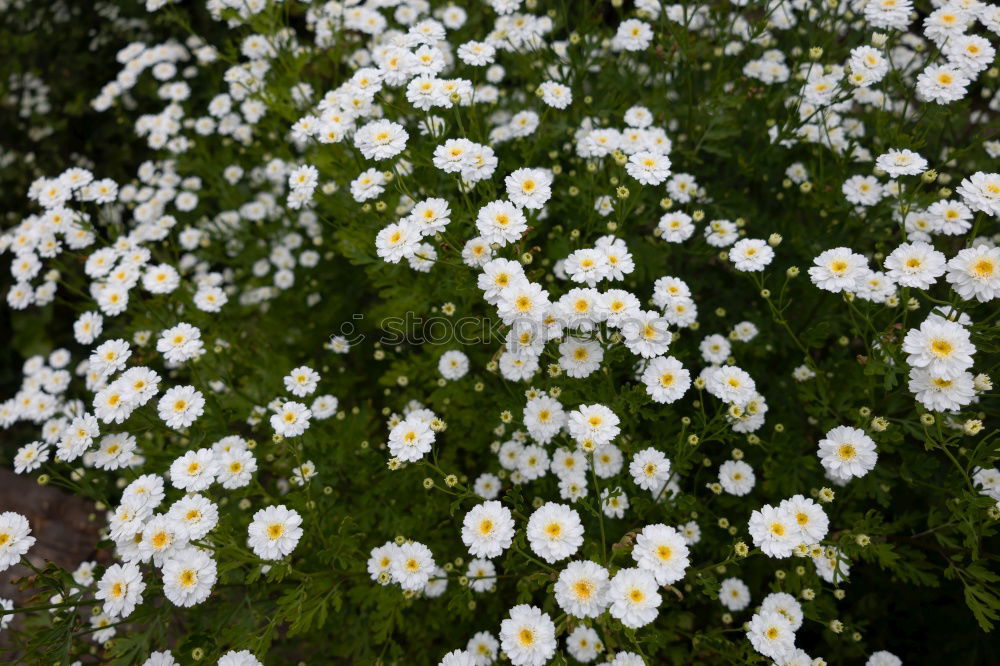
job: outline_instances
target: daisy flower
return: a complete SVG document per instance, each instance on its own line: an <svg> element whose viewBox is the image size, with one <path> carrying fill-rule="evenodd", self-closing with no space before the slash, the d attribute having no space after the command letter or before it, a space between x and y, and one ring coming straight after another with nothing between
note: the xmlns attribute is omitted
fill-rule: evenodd
<svg viewBox="0 0 1000 666"><path fill-rule="evenodd" d="M508 617L501 622L500 635L501 648L513 666L544 666L555 653L557 645L555 637L555 626L549 616L536 607L525 604L512 607Z"/></svg>
<svg viewBox="0 0 1000 666"><path fill-rule="evenodd" d="M30 536L31 530L27 518L17 513L11 512L2 512L0 516L0 571L4 571L18 562L28 551L35 542L35 538Z"/></svg>
<svg viewBox="0 0 1000 666"><path fill-rule="evenodd" d="M584 529L577 512L565 505L549 502L534 511L528 521L526 533L532 551L548 563L553 563L575 554L583 542Z"/></svg>
<svg viewBox="0 0 1000 666"><path fill-rule="evenodd" d="M303 520L297 511L286 508L283 504L258 510L254 515L248 529L248 545L259 558L266 560L276 560L284 558L294 550L303 534L301 526Z"/></svg>

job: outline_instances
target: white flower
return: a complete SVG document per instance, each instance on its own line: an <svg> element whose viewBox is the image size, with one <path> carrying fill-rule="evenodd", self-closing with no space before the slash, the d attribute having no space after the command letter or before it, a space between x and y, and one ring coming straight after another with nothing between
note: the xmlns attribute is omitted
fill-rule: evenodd
<svg viewBox="0 0 1000 666"><path fill-rule="evenodd" d="M0 571L4 571L18 562L28 551L35 542L35 538L30 535L31 531L28 519L18 513L10 512L2 512L0 516Z"/></svg>
<svg viewBox="0 0 1000 666"><path fill-rule="evenodd" d="M338 399L334 396L330 395L321 395L316 397L310 407L313 417L321 420L326 419L336 414L339 403Z"/></svg>
<svg viewBox="0 0 1000 666"><path fill-rule="evenodd" d="M642 489L657 493L661 490L670 478L671 463L663 453L653 448L649 447L635 454L629 466L629 471L636 484Z"/></svg>
<svg viewBox="0 0 1000 666"><path fill-rule="evenodd" d="M248 545L259 558L266 560L276 560L284 558L294 550L302 536L303 532L301 527L302 519L298 512L287 508L283 505L265 507L256 512L248 528Z"/></svg>
<svg viewBox="0 0 1000 666"><path fill-rule="evenodd" d="M689 565L688 548L685 538L675 528L661 524L646 525L637 536L632 555L639 568L651 572L660 586L672 584L683 578L685 570Z"/></svg>
<svg viewBox="0 0 1000 666"><path fill-rule="evenodd" d="M670 176L671 160L665 155L647 151L641 151L631 155L625 167L627 173L644 185L660 185Z"/></svg>
<svg viewBox="0 0 1000 666"><path fill-rule="evenodd" d="M181 429L189 426L203 414L205 401L201 393L192 386L181 386L168 389L158 403L158 414L168 427L175 429Z"/></svg>
<svg viewBox="0 0 1000 666"><path fill-rule="evenodd" d="M152 517L146 524L141 527L141 540L137 545L137 556L144 562L153 561L154 565L161 566L168 557L179 549L185 546L187 541L182 533L182 528L166 515L159 514Z"/></svg>
<svg viewBox="0 0 1000 666"><path fill-rule="evenodd" d="M531 549L546 562L553 563L573 555L583 543L584 528L576 511L565 505L549 502L534 511L528 521L526 533Z"/></svg>
<svg viewBox="0 0 1000 666"><path fill-rule="evenodd" d="M177 552L167 559L162 569L164 595L176 606L188 607L201 603L207 599L217 578L217 569L215 561L206 553L195 548L186 548Z"/></svg>
<svg viewBox="0 0 1000 666"><path fill-rule="evenodd" d="M423 237L432 236L443 231L450 222L451 211L447 200L440 198L429 198L415 204L408 217L414 224Z"/></svg>
<svg viewBox="0 0 1000 666"><path fill-rule="evenodd" d="M565 109L572 101L572 92L567 86L551 81L546 81L539 85L538 92L544 103L554 108L561 109Z"/></svg>
<svg viewBox="0 0 1000 666"><path fill-rule="evenodd" d="M201 355L204 351L204 347L199 329L186 323L181 323L173 327L164 330L157 342L157 350L164 355L164 359L170 363L181 363Z"/></svg>
<svg viewBox="0 0 1000 666"><path fill-rule="evenodd" d="M914 394L916 399L927 409L933 411L951 411L960 409L972 403L976 396L975 380L970 372L963 372L951 378L940 377L923 368L911 368L909 375L908 389Z"/></svg>
<svg viewBox="0 0 1000 666"><path fill-rule="evenodd" d="M601 492L602 508L604 515L610 518L615 518L620 519L624 516L624 512L628 509L630 505L627 495L619 488L604 488Z"/></svg>
<svg viewBox="0 0 1000 666"><path fill-rule="evenodd" d="M72 461L80 457L92 443L99 434L99 426L96 418L89 414L84 414L73 419L63 432L56 446L56 459L63 461Z"/></svg>
<svg viewBox="0 0 1000 666"><path fill-rule="evenodd" d="M469 357L456 349L444 352L438 360L438 370L445 379L452 380L461 379L469 370Z"/></svg>
<svg viewBox="0 0 1000 666"><path fill-rule="evenodd" d="M743 496L749 493L752 489L755 483L755 476L753 470L750 465L742 461L738 461L728 460L721 464L719 470L719 482L725 492L737 496Z"/></svg>
<svg viewBox="0 0 1000 666"><path fill-rule="evenodd" d="M306 366L301 366L292 370L283 380L285 389L297 397L304 397L315 392L317 386L321 376L314 370Z"/></svg>
<svg viewBox="0 0 1000 666"><path fill-rule="evenodd" d="M748 530L753 540L755 546L759 547L767 556L778 558L783 558L791 555L795 547L799 545L799 533L795 525L795 519L784 510L766 505L759 510L753 511L749 520Z"/></svg>
<svg viewBox="0 0 1000 666"><path fill-rule="evenodd" d="M922 99L940 104L946 104L963 98L970 80L961 70L950 64L937 65L932 64L918 75L916 85L917 94ZM884 2L889 0L878 0Z"/></svg>
<svg viewBox="0 0 1000 666"><path fill-rule="evenodd" d="M968 330L960 324L944 320L926 319L918 329L908 330L902 344L902 350L907 353L907 363L912 367L925 369L933 376L951 380L973 366L972 356L977 350L971 342Z"/></svg>
<svg viewBox="0 0 1000 666"><path fill-rule="evenodd" d="M830 430L818 445L818 455L823 466L834 478L846 481L853 477L863 476L873 469L877 460L874 441L861 430L847 426L839 426Z"/></svg>
<svg viewBox="0 0 1000 666"><path fill-rule="evenodd" d="M744 238L736 242L730 249L728 255L737 270L747 272L760 272L773 261L774 251L764 240Z"/></svg>
<svg viewBox="0 0 1000 666"><path fill-rule="evenodd" d="M435 440L435 434L428 422L421 418L414 416L410 416L393 427L389 434L388 443L390 454L405 462L415 462L431 451L432 445Z"/></svg>
<svg viewBox="0 0 1000 666"><path fill-rule="evenodd" d="M299 436L309 428L312 412L303 404L292 401L288 401L283 403L278 411L270 417L270 424L277 434L286 437Z"/></svg>
<svg viewBox="0 0 1000 666"><path fill-rule="evenodd" d="M991 248L985 245L979 245L964 249L948 262L948 271L946 279L958 295L967 300L975 299L981 302L992 301L1000 292L1000 248Z"/></svg>
<svg viewBox="0 0 1000 666"><path fill-rule="evenodd" d="M35 441L21 447L16 454L14 458L14 471L18 474L28 473L36 470L43 464L49 460L49 450L47 445L41 442Z"/></svg>
<svg viewBox="0 0 1000 666"><path fill-rule="evenodd" d="M582 405L577 409L569 413L567 427L570 435L578 442L591 441L598 446L609 443L619 434L620 430L619 426L620 420L609 408L600 404L593 404L589 405Z"/></svg>
<svg viewBox="0 0 1000 666"><path fill-rule="evenodd" d="M420 590L426 585L435 569L433 555L429 548L423 544L416 542L409 542L400 546L390 566L393 578L404 590Z"/></svg>
<svg viewBox="0 0 1000 666"><path fill-rule="evenodd" d="M957 190L958 194L962 197L965 203L972 209L994 215L1000 215L1000 174L994 173L976 172L970 177L963 179Z"/></svg>
<svg viewBox="0 0 1000 666"><path fill-rule="evenodd" d="M488 243L496 243L502 246L518 240L527 229L527 222L524 214L521 209L509 202L500 200L489 203L482 207L477 214L476 225L481 237Z"/></svg>
<svg viewBox="0 0 1000 666"><path fill-rule="evenodd" d="M289 175L288 180L289 188L293 191L305 191L311 193L316 187L318 183L318 170L313 165L303 165L292 170Z"/></svg>
<svg viewBox="0 0 1000 666"><path fill-rule="evenodd" d="M754 615L750 621L747 636L756 651L765 656L780 663L794 648L795 635L790 621L783 615L777 611L767 612L763 611Z"/></svg>
<svg viewBox="0 0 1000 666"><path fill-rule="evenodd" d="M218 508L210 499L198 494L190 494L175 502L167 512L167 517L174 521L180 536L187 540L200 539L209 533L218 523Z"/></svg>
<svg viewBox="0 0 1000 666"><path fill-rule="evenodd" d="M801 495L795 495L780 503L778 508L789 515L794 520L794 528L798 533L798 540L800 544L812 545L818 543L826 536L829 525L829 520L822 507L814 501Z"/></svg>
<svg viewBox="0 0 1000 666"><path fill-rule="evenodd" d="M567 650L574 659L582 663L586 663L594 660L603 649L603 645L598 634L593 628L579 625L566 637Z"/></svg>
<svg viewBox="0 0 1000 666"><path fill-rule="evenodd" d="M151 474L140 475L123 490L121 503L132 502L139 511L143 519L151 515L163 500L165 495L163 479L159 476Z"/></svg>
<svg viewBox="0 0 1000 666"><path fill-rule="evenodd" d="M130 345L123 339L113 339L105 342L98 346L90 356L90 369L103 377L108 377L118 371L124 369L126 362L131 355Z"/></svg>
<svg viewBox="0 0 1000 666"><path fill-rule="evenodd" d="M853 291L856 287L856 283L867 265L867 260L862 256L853 252L847 248L834 248L823 252L814 259L814 266L809 269L809 275L814 284L820 288L830 292Z"/></svg>
<svg viewBox="0 0 1000 666"><path fill-rule="evenodd" d="M219 312L224 305L228 302L228 295L221 288L212 286L203 286L198 289L193 298L193 302L198 309L207 312L214 313Z"/></svg>
<svg viewBox="0 0 1000 666"><path fill-rule="evenodd" d="M446 654L437 665L440 666L476 666L476 661L474 657L465 650L456 649Z"/></svg>
<svg viewBox="0 0 1000 666"><path fill-rule="evenodd" d="M737 578L730 577L721 582L719 593L719 600L729 611L739 611L748 607L751 599L749 589L743 581Z"/></svg>
<svg viewBox="0 0 1000 666"><path fill-rule="evenodd" d="M765 614L775 612L779 613L787 619L791 625L792 631L796 631L802 626L803 618L803 613L801 605L791 594L780 592L768 594L761 603L760 613Z"/></svg>
<svg viewBox="0 0 1000 666"><path fill-rule="evenodd" d="M620 324L620 330L629 351L643 358L652 358L666 353L672 340L672 334L668 327L670 323L669 318L653 310L647 311L640 310L630 317L623 319Z"/></svg>
<svg viewBox="0 0 1000 666"><path fill-rule="evenodd" d="M219 466L217 474L218 480L222 487L230 490L243 487L249 484L257 467L256 459L250 451L245 449L233 449L219 453Z"/></svg>
<svg viewBox="0 0 1000 666"><path fill-rule="evenodd" d="M688 389L691 383L689 371L683 367L680 361L671 356L661 357L651 359L643 372L641 379L654 402L665 404L672 403L680 399Z"/></svg>
<svg viewBox="0 0 1000 666"><path fill-rule="evenodd" d="M756 395L756 386L754 381L748 373L735 366L726 366L713 369L706 376L706 390L710 393L724 402L744 406Z"/></svg>
<svg viewBox="0 0 1000 666"><path fill-rule="evenodd" d="M471 509L464 518L461 533L462 540L473 556L478 557L494 558L499 556L511 545L515 530L515 526L510 510L497 501L487 501Z"/></svg>
<svg viewBox="0 0 1000 666"><path fill-rule="evenodd" d="M579 618L598 617L606 609L608 602L606 597L609 574L605 568L596 563L586 560L570 562L557 578L554 588L556 602L569 615Z"/></svg>
<svg viewBox="0 0 1000 666"><path fill-rule="evenodd" d="M633 652L625 651L621 651L616 653L615 657L612 661L608 662L609 666L646 666L646 662L640 655Z"/></svg>
<svg viewBox="0 0 1000 666"><path fill-rule="evenodd" d="M634 629L647 625L656 619L661 598L657 588L657 581L651 573L642 569L624 568L618 571L610 581L608 588L609 610L611 615L622 622L625 627Z"/></svg>
<svg viewBox="0 0 1000 666"><path fill-rule="evenodd" d="M574 378L583 378L587 377L599 369L604 356L604 351L599 342L571 336L567 336L565 340L559 344L559 364L566 372L567 376Z"/></svg>
<svg viewBox="0 0 1000 666"><path fill-rule="evenodd" d="M918 241L911 243L904 243L897 247L885 260L884 264L889 278L902 286L913 287L921 289L927 289L936 282L937 278L944 274L946 258L944 254L936 250L928 243Z"/></svg>
<svg viewBox="0 0 1000 666"><path fill-rule="evenodd" d="M355 134L354 142L366 159L383 160L396 156L405 149L408 134L402 125L388 120L376 120L359 128Z"/></svg>
<svg viewBox="0 0 1000 666"><path fill-rule="evenodd" d="M142 593L145 587L139 567L131 562L123 565L114 564L107 569L98 583L95 598L104 601L103 609L105 614L111 617L128 617L137 605L142 602Z"/></svg>
<svg viewBox="0 0 1000 666"><path fill-rule="evenodd" d="M389 263L398 263L401 259L410 257L414 254L421 236L421 230L416 223L409 219L405 219L395 223L390 224L378 232L375 242L377 255Z"/></svg>
<svg viewBox="0 0 1000 666"><path fill-rule="evenodd" d="M263 666L261 662L248 650L244 650L236 651L230 650L220 657L217 666Z"/></svg>
<svg viewBox="0 0 1000 666"><path fill-rule="evenodd" d="M509 616L501 622L500 635L501 648L513 666L543 666L555 653L557 645L555 638L555 626L549 616L538 608L525 604L520 604L510 609Z"/></svg>
<svg viewBox="0 0 1000 666"><path fill-rule="evenodd" d="M170 467L169 473L171 482L174 487L190 492L197 492L207 489L215 480L220 468L219 464L212 449L203 448L193 451L188 451L182 456L174 460Z"/></svg>
<svg viewBox="0 0 1000 666"><path fill-rule="evenodd" d="M674 243L680 243L685 241L693 235L695 228L691 217L684 213L679 211L665 213L660 219L658 223L657 229L660 233L660 238L667 242Z"/></svg>
<svg viewBox="0 0 1000 666"><path fill-rule="evenodd" d="M547 444L565 425L567 418L561 403L557 400L549 396L542 396L528 400L524 408L523 419L525 427L532 438L540 444Z"/></svg>
<svg viewBox="0 0 1000 666"><path fill-rule="evenodd" d="M850 568L847 559L840 553L839 549L832 547L828 547L825 551L813 556L813 562L820 577L828 583L837 584L844 582L848 577Z"/></svg>
<svg viewBox="0 0 1000 666"><path fill-rule="evenodd" d="M541 209L551 196L551 189L552 177L548 171L542 169L520 168L510 173L504 180L509 199L514 205L530 209Z"/></svg>
<svg viewBox="0 0 1000 666"><path fill-rule="evenodd" d="M892 149L876 158L876 168L880 169L893 178L903 175L918 175L927 169L927 161L917 153L906 149L900 150Z"/></svg>
<svg viewBox="0 0 1000 666"><path fill-rule="evenodd" d="M380 546L372 549L366 566L369 574L372 580L382 585L386 585L391 582L392 570L392 566L394 559L398 557L400 547L391 540Z"/></svg>
<svg viewBox="0 0 1000 666"><path fill-rule="evenodd" d="M865 666L902 666L903 663L901 659L892 653L882 650L884 651L877 651L871 654L865 664Z"/></svg>
<svg viewBox="0 0 1000 666"><path fill-rule="evenodd" d="M612 49L620 51L640 51L646 49L652 40L653 32L648 23L635 19L627 19L620 24L615 36L612 41Z"/></svg>

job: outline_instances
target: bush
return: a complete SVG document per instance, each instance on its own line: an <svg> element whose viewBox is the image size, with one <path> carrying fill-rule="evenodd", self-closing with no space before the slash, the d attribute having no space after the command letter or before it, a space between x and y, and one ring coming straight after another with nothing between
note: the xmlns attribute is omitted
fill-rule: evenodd
<svg viewBox="0 0 1000 666"><path fill-rule="evenodd" d="M657 1L322 2L209 0L202 8L146 0L149 19L122 13L96 30L101 78L85 91L89 107L55 110L55 128L73 113L92 119L101 159L88 159L59 131L42 141L46 158L0 241L11 258L12 344L24 367L0 415L11 434L3 456L16 471L98 504L102 541L76 570L31 560L31 522L13 511L0 515L0 569L20 562L34 570L2 617L18 659L36 663L148 663L556 664L607 660L615 664L991 663L985 636L1000 618L996 529L1000 511L996 395L1000 189L995 52L1000 10L984 3L782 0L661 6ZM76 45L96 31L84 24L68 28ZM145 36L125 44L122 26Z"/></svg>

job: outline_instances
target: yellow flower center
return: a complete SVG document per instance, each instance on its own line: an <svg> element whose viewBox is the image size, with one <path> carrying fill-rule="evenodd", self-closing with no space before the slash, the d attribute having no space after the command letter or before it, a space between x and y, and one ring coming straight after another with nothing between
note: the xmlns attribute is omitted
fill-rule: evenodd
<svg viewBox="0 0 1000 666"><path fill-rule="evenodd" d="M951 354L953 350L953 346L949 341L942 339L936 339L932 341L931 349L934 354L940 358L943 358Z"/></svg>
<svg viewBox="0 0 1000 666"><path fill-rule="evenodd" d="M987 259L981 259L975 263L973 267L973 272L977 278L987 278L992 276L995 270L993 262Z"/></svg>

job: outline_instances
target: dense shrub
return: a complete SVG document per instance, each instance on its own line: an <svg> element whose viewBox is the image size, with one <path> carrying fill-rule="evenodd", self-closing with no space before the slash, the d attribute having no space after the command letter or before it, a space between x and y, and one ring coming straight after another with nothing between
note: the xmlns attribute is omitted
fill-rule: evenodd
<svg viewBox="0 0 1000 666"><path fill-rule="evenodd" d="M31 523L15 512L0 514L0 569L20 562L34 570L2 618L18 658L34 663L422 663L807 664L990 663L988 635L1000 617L996 531L1000 502L995 398L1000 280L996 41L1000 8L977 0L784 0L681 4L522 0L326 2L211 0L199 6L146 0L147 15L109 4L93 15L66 4L72 57L7 76L22 92L15 127L44 115L49 131L3 161L11 219L0 240L10 259L11 344L24 366L0 411L14 471L98 503L103 541L75 571L31 561ZM22 28L52 29L29 3L14 3L6 29L27 63L45 44ZM88 88L42 75L87 70ZM65 108L43 104L40 85L55 86ZM67 120L86 119L88 139L74 140ZM42 175L16 167L29 151Z"/></svg>

